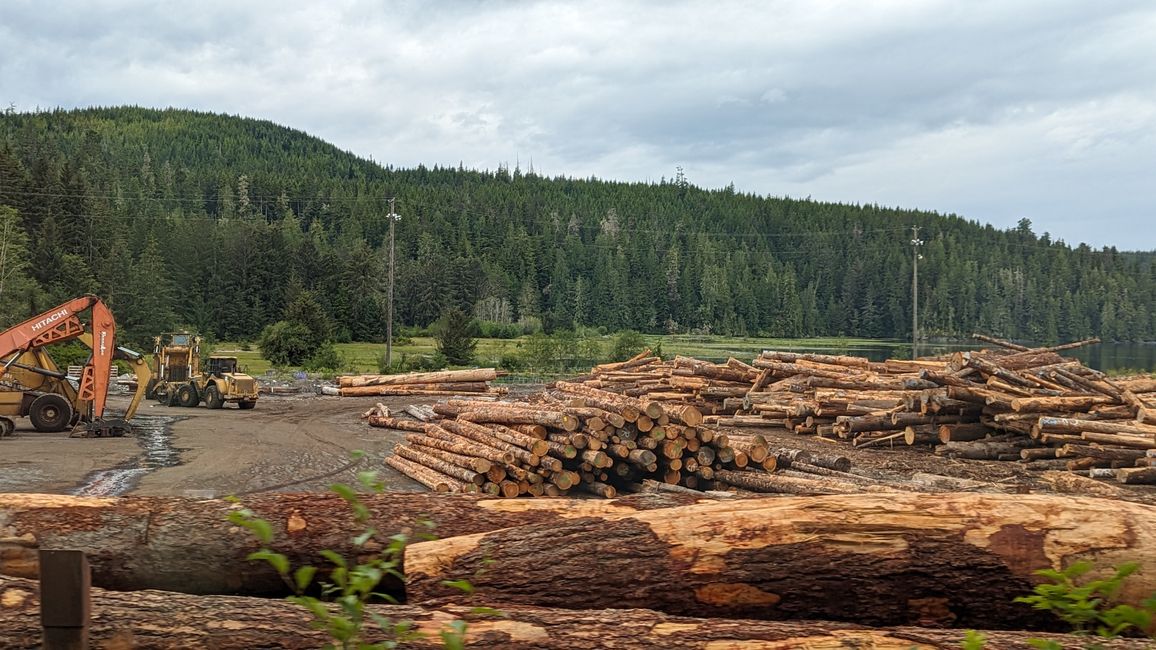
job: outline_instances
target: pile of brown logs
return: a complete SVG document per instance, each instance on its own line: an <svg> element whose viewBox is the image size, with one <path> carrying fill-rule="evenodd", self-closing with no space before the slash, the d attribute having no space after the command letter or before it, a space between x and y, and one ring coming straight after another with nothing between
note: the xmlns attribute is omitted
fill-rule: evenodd
<svg viewBox="0 0 1156 650"><path fill-rule="evenodd" d="M431 525L439 539L408 544L402 552L405 587L382 586L406 603L399 606L370 606L369 612L397 621L408 620L432 639L412 641L413 648L440 647L437 635L451 620L469 618L467 648L922 648L959 647L965 629L1044 630L1058 627L1052 614L1012 600L1042 580L1035 571L1087 560L1104 569L1131 561L1140 565L1115 597L1136 606L1156 590L1156 506L1117 501L1036 495L905 494L713 499L680 495L642 495L613 500L493 499L469 495L395 494L363 495L364 521L354 524L345 500L334 494L272 494L248 497L243 503L170 497L83 498L54 495L3 494L0 499L5 535L0 541L0 648L34 648L39 634L36 551L66 547L87 553L95 589L91 635L103 647L303 648L320 646L328 639L310 625L306 611L286 601L243 597L283 595L288 588L268 562L246 560L262 544L226 519L242 506L269 523L271 551L285 554L291 566L313 565L324 580L333 567L317 551L354 559L367 551L356 533L373 528L379 541ZM987 632L989 647L1028 648L1027 637L1047 637L1064 647L1083 647L1079 640L1041 633ZM1103 640L1104 648L1141 648L1148 640ZM468 593L450 586L464 579L472 585Z"/></svg>
<svg viewBox="0 0 1156 650"><path fill-rule="evenodd" d="M975 337L997 347L942 357L874 362L862 357L766 351L750 365L734 359L720 365L680 356L667 363L646 353L623 363L601 365L581 381L586 385L674 405L693 405L705 414L704 423L724 428L734 445L749 440L751 436L732 432L755 428L766 438L804 434L847 440L859 448L902 445L930 445L941 455L978 460L1022 460L1034 469L1093 470L1092 477L1114 477L1124 483L1156 483L1156 444L1156 407L1145 400L1156 398L1156 380L1144 378L1114 380L1059 353L1099 341L1094 339L1046 348L1029 348L986 336Z"/></svg>
<svg viewBox="0 0 1156 650"><path fill-rule="evenodd" d="M1073 359L1060 356L1060 351L1095 341L1085 341L1056 347L1031 349L987 337L979 337L1003 348L956 353L948 357L874 363L861 358L765 352L753 364L765 371L743 402L744 412L757 416L721 421L736 426L758 424L797 434L813 434L850 440L857 447L903 444L934 445L936 454L964 459L1024 461L1042 469L1088 470L1094 468L1116 469L1108 474L1125 483L1156 482L1147 451L1156 448L1156 414L1145 400L1146 394L1156 393L1156 381L1149 379L1113 380Z"/></svg>
<svg viewBox="0 0 1156 650"><path fill-rule="evenodd" d="M703 414L693 405L657 401L613 393L579 383L559 381L552 389L531 397L535 401L482 403L476 400L451 399L430 407L411 406L404 409L413 419L393 417L382 409L368 414L369 425L409 432L385 463L436 492L481 492L496 496L560 496L576 489L610 499L621 493L649 490L722 490L798 494L836 494L882 489L876 481L850 474L850 461L844 457L815 455L799 450L774 447L761 437L740 434L732 437L702 424Z"/></svg>
<svg viewBox="0 0 1156 650"><path fill-rule="evenodd" d="M386 375L350 375L338 377L338 386L336 394L343 396L441 396L464 395L499 395L507 392L504 388L491 386L490 382L505 374L493 368L472 369Z"/></svg>

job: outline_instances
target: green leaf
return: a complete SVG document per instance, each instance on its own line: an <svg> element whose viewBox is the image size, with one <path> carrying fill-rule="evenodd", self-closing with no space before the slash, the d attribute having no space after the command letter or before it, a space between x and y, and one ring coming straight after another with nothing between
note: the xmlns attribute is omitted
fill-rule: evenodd
<svg viewBox="0 0 1156 650"><path fill-rule="evenodd" d="M449 587L457 589L466 594L471 594L476 590L470 581L462 579L464 580L443 580L440 584Z"/></svg>
<svg viewBox="0 0 1156 650"><path fill-rule="evenodd" d="M349 486L342 484L332 484L329 489L338 495L348 503L355 503L359 501L357 494Z"/></svg>
<svg viewBox="0 0 1156 650"><path fill-rule="evenodd" d="M326 549L319 552L321 556L333 564L343 568L347 567L346 561L340 554L328 549Z"/></svg>
<svg viewBox="0 0 1156 650"><path fill-rule="evenodd" d="M269 563L279 574L284 575L289 572L289 563L288 559L285 555L274 552L268 549L262 549L248 555L247 559L253 561L263 560Z"/></svg>
<svg viewBox="0 0 1156 650"><path fill-rule="evenodd" d="M376 529L371 528L352 539L352 543L357 547L364 546L366 542L376 534Z"/></svg>
<svg viewBox="0 0 1156 650"><path fill-rule="evenodd" d="M262 544L269 544L273 538L273 530L271 525L268 521L261 519L251 519L244 525L254 532Z"/></svg>
<svg viewBox="0 0 1156 650"><path fill-rule="evenodd" d="M298 591L304 591L311 583L316 573L317 568L312 566L301 566L294 573L294 582Z"/></svg>

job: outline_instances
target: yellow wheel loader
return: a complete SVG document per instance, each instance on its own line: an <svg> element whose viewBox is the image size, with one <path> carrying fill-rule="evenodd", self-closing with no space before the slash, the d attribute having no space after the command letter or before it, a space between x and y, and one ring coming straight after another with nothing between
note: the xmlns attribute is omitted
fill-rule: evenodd
<svg viewBox="0 0 1156 650"><path fill-rule="evenodd" d="M202 402L211 409L220 409L227 403L236 403L240 409L253 409L257 403L259 387L254 378L238 371L236 357L211 355L203 369L201 363L201 337L187 332L163 334L154 338L153 374L155 378L147 390L147 396L169 406L195 407Z"/></svg>

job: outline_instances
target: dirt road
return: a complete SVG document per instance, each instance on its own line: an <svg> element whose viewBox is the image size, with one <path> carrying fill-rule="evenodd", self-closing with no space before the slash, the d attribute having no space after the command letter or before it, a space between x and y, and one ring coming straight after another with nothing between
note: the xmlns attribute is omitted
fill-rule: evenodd
<svg viewBox="0 0 1156 650"><path fill-rule="evenodd" d="M405 434L369 426L358 416L380 401L395 409L420 401L410 397L380 398L341 398L309 394L292 396L263 396L254 410L242 411L233 406L218 410L164 407L151 402L143 405L135 421L135 436L99 439L69 438L66 433L46 434L34 431L26 420L19 420L15 436L0 440L0 492L37 492L94 495L138 495L214 497L269 491L324 491L334 482L356 484L358 471L376 469L390 491L417 491L425 488L382 464L381 460ZM845 443L808 436L773 436L772 445L807 449L813 453L847 455L857 468L877 472L880 478L908 478L920 472L1000 483L1024 489L1039 488L1036 472L1027 471L1021 463L952 460L935 456L927 449L902 446L858 450ZM128 404L125 395L110 398L110 411L121 411ZM1133 490L1138 498L1156 500L1156 487ZM365 451L365 458L353 460L353 452Z"/></svg>
<svg viewBox="0 0 1156 650"><path fill-rule="evenodd" d="M345 398L310 396L264 396L254 410L242 411L231 405L221 410L173 408L145 402L139 411L136 436L99 439L71 438L65 433L37 433L26 420L19 420L15 436L0 440L0 491L94 494L117 494L217 496L272 490L289 491L323 490L333 482L355 483L358 470L380 469L390 490L419 490L425 488L381 465L380 458L401 438L401 433L368 427L358 416L381 398ZM110 411L122 410L128 399L118 396L110 399ZM351 456L357 450L366 452L366 458L355 462ZM391 405L400 406L413 400L400 400Z"/></svg>

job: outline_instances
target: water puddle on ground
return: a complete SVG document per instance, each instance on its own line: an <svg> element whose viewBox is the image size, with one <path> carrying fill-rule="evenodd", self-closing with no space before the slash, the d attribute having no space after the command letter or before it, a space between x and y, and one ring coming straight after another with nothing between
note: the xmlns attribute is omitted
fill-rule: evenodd
<svg viewBox="0 0 1156 650"><path fill-rule="evenodd" d="M172 467L180 464L180 450L173 447L170 426L177 418L158 416L137 416L131 421L139 445L143 448L142 454L114 468L97 470L89 474L80 485L70 493L77 496L121 496L134 488L141 477L148 473L164 467Z"/></svg>

